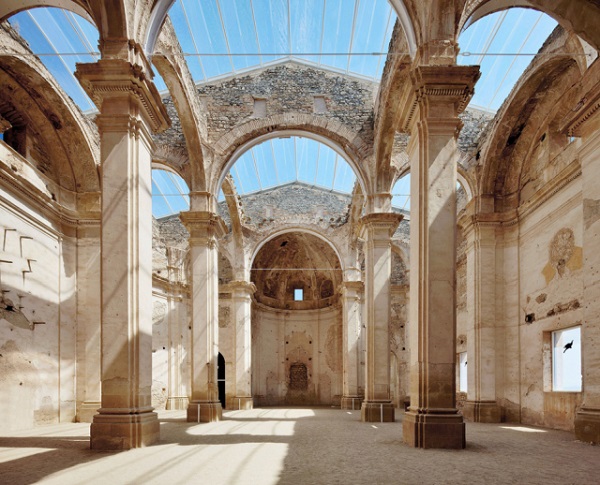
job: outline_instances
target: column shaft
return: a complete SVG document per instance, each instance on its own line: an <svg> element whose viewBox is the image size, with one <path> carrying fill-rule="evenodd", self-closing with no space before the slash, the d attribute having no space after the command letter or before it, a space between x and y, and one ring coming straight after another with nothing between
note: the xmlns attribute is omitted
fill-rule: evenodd
<svg viewBox="0 0 600 485"><path fill-rule="evenodd" d="M465 66L422 66L411 73L414 90L414 118L412 124L409 150L411 165L411 258L410 291L410 380L411 405L403 420L403 437L405 442L415 447L432 448L465 448L464 422L455 405L455 350L456 328L455 286L456 234L456 138L461 125L458 114L467 102L479 69Z"/></svg>
<svg viewBox="0 0 600 485"><path fill-rule="evenodd" d="M118 59L103 60L93 64L78 64L76 73L83 86L98 105L100 112L96 120L101 137L102 187L101 269L102 332L101 336L102 372L101 406L91 425L91 449L126 449L148 445L159 439L159 423L151 405L152 359L152 319L150 302L152 297L152 241L151 156L152 146L151 131L165 129L170 122L157 90L146 75L127 61Z"/></svg>
<svg viewBox="0 0 600 485"><path fill-rule="evenodd" d="M495 354L496 336L495 332L496 310L496 242L496 224L477 221L472 222L464 229L467 240L467 305L469 324L467 339L468 384L467 399L463 412L466 419L476 422L501 422L501 411L496 401L496 363Z"/></svg>
<svg viewBox="0 0 600 485"><path fill-rule="evenodd" d="M364 289L364 284L359 281L347 281L342 284L343 326L343 393L341 404L341 409L357 410L360 408L363 396L361 394L359 379L360 357L359 341L361 330L361 302Z"/></svg>
<svg viewBox="0 0 600 485"><path fill-rule="evenodd" d="M225 233L225 226L221 218L214 213L201 211L181 212L180 218L190 233L189 239L192 271L192 279L191 283L192 293L192 386L191 399L186 417L189 422L209 422L221 420L222 408L219 401L217 377L218 349L218 238Z"/></svg>
<svg viewBox="0 0 600 485"><path fill-rule="evenodd" d="M366 328L365 397L361 409L361 419L368 422L381 421L394 421L394 409L390 395L390 371L389 326L391 311L390 281L391 273L391 238L403 216L393 213L372 213L361 218L361 233L365 243L365 322Z"/></svg>
<svg viewBox="0 0 600 485"><path fill-rule="evenodd" d="M233 405L233 409L252 409L253 403L251 384L251 367L252 363L251 342L251 320L252 294L256 291L256 287L252 283L244 281L236 281L229 284L232 289L233 313L235 325L235 356L236 390Z"/></svg>

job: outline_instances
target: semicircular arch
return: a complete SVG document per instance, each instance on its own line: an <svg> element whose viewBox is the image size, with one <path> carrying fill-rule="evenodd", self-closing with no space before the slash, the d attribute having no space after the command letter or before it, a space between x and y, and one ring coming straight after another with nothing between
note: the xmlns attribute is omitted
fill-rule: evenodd
<svg viewBox="0 0 600 485"><path fill-rule="evenodd" d="M270 233L256 243L251 252L250 263L250 268L252 267L261 249L272 240L282 235L292 233L300 233L312 235L326 243L333 251L338 259L341 268L344 270L343 260L339 249L326 235L313 229L300 226L292 226L276 230Z"/></svg>
<svg viewBox="0 0 600 485"><path fill-rule="evenodd" d="M600 24L600 7L587 0L573 0L569 2L557 2L553 0L512 0L508 2L504 0L481 0L477 2L467 2L460 21L458 32L462 32L471 25L487 15L514 7L529 8L543 12L551 17L568 30L578 35L596 49L600 51L600 29L590 28L590 26Z"/></svg>
<svg viewBox="0 0 600 485"><path fill-rule="evenodd" d="M301 114L293 116L281 114L266 118L259 123L255 120L239 126L219 139L214 145L214 149L220 160L214 169L210 191L214 193L220 186L225 176L241 155L253 147L271 139L295 136L307 138L322 143L332 149L346 161L353 170L362 189L364 194L370 194L370 179L365 166L361 162L371 156L371 146L363 141L360 136L338 122L332 122L316 116Z"/></svg>
<svg viewBox="0 0 600 485"><path fill-rule="evenodd" d="M558 55L533 65L524 75L519 89L512 92L497 116L497 121L487 143L482 150L481 157L484 163L478 191L480 195L498 195L503 189L506 176L513 158L513 152L534 111L538 108L541 101L535 96L536 92L546 92L552 82L565 77L573 68L580 69L575 59L570 55Z"/></svg>

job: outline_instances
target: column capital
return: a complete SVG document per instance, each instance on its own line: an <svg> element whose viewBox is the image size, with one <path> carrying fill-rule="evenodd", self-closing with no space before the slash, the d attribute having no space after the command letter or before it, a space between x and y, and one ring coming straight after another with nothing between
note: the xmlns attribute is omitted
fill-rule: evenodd
<svg viewBox="0 0 600 485"><path fill-rule="evenodd" d="M102 59L95 63L84 63L78 64L75 74L82 86L101 112L101 116L110 116L122 114L129 114L131 110L131 103L123 103L124 98L129 98L137 107L138 111L143 117L153 132L165 131L170 125L170 119L156 87L148 77L142 67L121 59Z"/></svg>
<svg viewBox="0 0 600 485"><path fill-rule="evenodd" d="M410 74L412 86L412 92L408 97L402 110L401 124L405 132L410 132L410 128L415 122L426 120L432 125L440 124L439 129L445 131L449 129L455 130L460 122L457 117L466 107L474 92L474 86L480 75L479 66L438 65L434 66L417 66ZM437 109L430 109L434 104Z"/></svg>
<svg viewBox="0 0 600 485"><path fill-rule="evenodd" d="M367 232L369 232L371 237L367 239L388 239L392 237L399 224L403 219L403 214L389 212L387 213L371 213L364 216L359 220L359 232L363 238L367 238Z"/></svg>
<svg viewBox="0 0 600 485"><path fill-rule="evenodd" d="M343 281L340 286L341 291L351 291L360 292L364 291L364 283L361 281Z"/></svg>
<svg viewBox="0 0 600 485"><path fill-rule="evenodd" d="M227 228L222 218L217 214L206 211L185 211L180 213L180 219L190 234L190 244L194 241L199 241L205 239L215 239L221 237L227 233Z"/></svg>
<svg viewBox="0 0 600 485"><path fill-rule="evenodd" d="M232 281L226 284L225 286L227 290L231 291L234 297L237 295L242 296L250 296L255 293L257 289L254 283L248 281L242 280L238 280L236 281Z"/></svg>

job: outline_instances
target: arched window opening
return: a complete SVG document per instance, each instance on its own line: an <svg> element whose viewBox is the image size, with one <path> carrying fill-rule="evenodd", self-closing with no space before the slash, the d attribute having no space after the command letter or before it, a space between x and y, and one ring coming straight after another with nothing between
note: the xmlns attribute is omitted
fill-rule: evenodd
<svg viewBox="0 0 600 485"><path fill-rule="evenodd" d="M152 169L152 213L155 218L160 218L170 216L180 212L189 210L189 189L185 181L178 175L173 172L161 169Z"/></svg>
<svg viewBox="0 0 600 485"><path fill-rule="evenodd" d="M476 21L460 34L458 41L461 51L457 60L460 65L480 65L481 76L476 85L475 94L471 100L469 107L493 113L498 110L526 69L558 23L548 15L536 10L521 8L511 8L490 14Z"/></svg>

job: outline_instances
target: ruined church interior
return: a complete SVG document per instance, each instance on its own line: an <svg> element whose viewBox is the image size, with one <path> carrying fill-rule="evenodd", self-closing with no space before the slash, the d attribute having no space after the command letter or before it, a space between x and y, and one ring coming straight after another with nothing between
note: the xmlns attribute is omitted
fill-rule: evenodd
<svg viewBox="0 0 600 485"><path fill-rule="evenodd" d="M600 374L600 2L588 0L2 0L0 8L0 483L230 484L401 483L597 483L600 462Z"/></svg>

